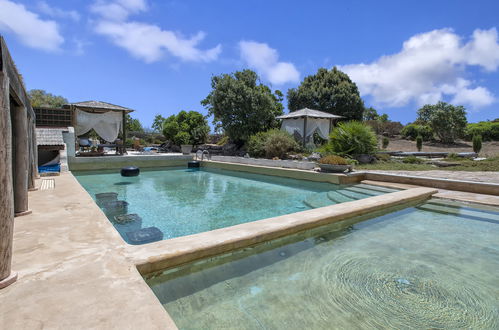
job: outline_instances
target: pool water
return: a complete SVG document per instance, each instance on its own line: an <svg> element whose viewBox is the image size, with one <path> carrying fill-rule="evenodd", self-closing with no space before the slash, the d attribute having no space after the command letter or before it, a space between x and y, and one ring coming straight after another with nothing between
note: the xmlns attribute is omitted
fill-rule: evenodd
<svg viewBox="0 0 499 330"><path fill-rule="evenodd" d="M499 329L499 209L486 209L432 200L423 204L361 222L357 219L350 220L348 227L328 226L280 240L147 276L147 282L180 329L405 329L409 328L454 329Z"/></svg>
<svg viewBox="0 0 499 330"><path fill-rule="evenodd" d="M128 202L127 210L103 209L106 214L124 239L130 243L127 233L135 232L144 228L157 227L163 234L163 240L212 230L252 221L364 198L395 191L390 189L360 184L359 185L345 186L332 184L221 170L190 170L183 168L142 171L138 177L122 177L118 171L108 172L75 172L75 177L97 202L96 194L112 192L117 193L117 199ZM121 213L137 214L142 220L123 223L117 223L113 217Z"/></svg>

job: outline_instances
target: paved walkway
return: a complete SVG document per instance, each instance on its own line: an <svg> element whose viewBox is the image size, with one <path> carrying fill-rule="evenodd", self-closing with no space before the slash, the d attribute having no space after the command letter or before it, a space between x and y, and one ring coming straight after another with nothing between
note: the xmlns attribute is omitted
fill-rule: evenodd
<svg viewBox="0 0 499 330"><path fill-rule="evenodd" d="M396 171L368 170L362 170L365 172L370 172L390 174L405 175L409 176L426 177L448 179L470 181L478 182L495 183L499 183L499 172L485 172L449 171L442 170L420 171Z"/></svg>

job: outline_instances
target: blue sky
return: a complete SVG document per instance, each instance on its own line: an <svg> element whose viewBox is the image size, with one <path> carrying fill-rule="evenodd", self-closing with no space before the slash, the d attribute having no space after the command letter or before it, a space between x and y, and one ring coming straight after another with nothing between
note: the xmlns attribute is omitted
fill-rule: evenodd
<svg viewBox="0 0 499 330"><path fill-rule="evenodd" d="M499 118L499 80L498 1L369 1L174 1L130 0L54 1L0 0L0 32L6 39L13 57L25 80L28 89L41 89L66 97L69 101L100 100L136 109L134 115L146 126L150 125L155 114L170 115L182 110L195 110L207 114L199 102L210 92L210 76L251 68L259 73L263 82L284 93L319 68L336 66L348 73L357 84L366 105L374 107L394 120L406 123L414 120L416 110L423 104L442 100L466 106L469 121Z"/></svg>

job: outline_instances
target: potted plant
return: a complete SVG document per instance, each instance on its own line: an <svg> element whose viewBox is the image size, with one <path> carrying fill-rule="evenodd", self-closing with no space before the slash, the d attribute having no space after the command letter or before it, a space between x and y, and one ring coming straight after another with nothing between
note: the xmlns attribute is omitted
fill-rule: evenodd
<svg viewBox="0 0 499 330"><path fill-rule="evenodd" d="M180 132L175 136L175 140L176 144L181 146L181 150L183 155L188 155L192 152L193 146L191 143L191 137L189 133L185 132Z"/></svg>
<svg viewBox="0 0 499 330"><path fill-rule="evenodd" d="M335 155L330 155L325 157L320 158L317 162L322 172L326 172L341 173L348 172L352 171L352 167L345 158Z"/></svg>

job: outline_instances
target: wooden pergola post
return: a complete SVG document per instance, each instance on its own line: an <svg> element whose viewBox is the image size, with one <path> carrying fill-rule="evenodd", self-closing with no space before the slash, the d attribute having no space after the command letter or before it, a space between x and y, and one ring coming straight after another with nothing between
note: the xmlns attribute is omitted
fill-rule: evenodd
<svg viewBox="0 0 499 330"><path fill-rule="evenodd" d="M127 127L126 118L126 111L123 111L122 114L122 127L123 143L123 147L121 151L121 155L122 154L126 153L126 144L127 134L126 125Z"/></svg>
<svg viewBox="0 0 499 330"><path fill-rule="evenodd" d="M305 115L304 119L303 134L303 145L304 149L306 145L306 137L307 133L306 135L307 123L307 118Z"/></svg>
<svg viewBox="0 0 499 330"><path fill-rule="evenodd" d="M0 187L1 185L0 194L0 289L9 285L17 280L17 274L11 272L12 249L14 220L14 201L12 171L12 150L11 143L12 137L9 90L9 78L0 71Z"/></svg>
<svg viewBox="0 0 499 330"><path fill-rule="evenodd" d="M11 108L12 116L12 132L14 152L13 157L14 197L14 206L15 216L25 215L31 213L28 209L28 182L30 165L29 167L29 153L30 155L28 136L29 138L28 126L27 109L25 105L17 106L17 105Z"/></svg>

